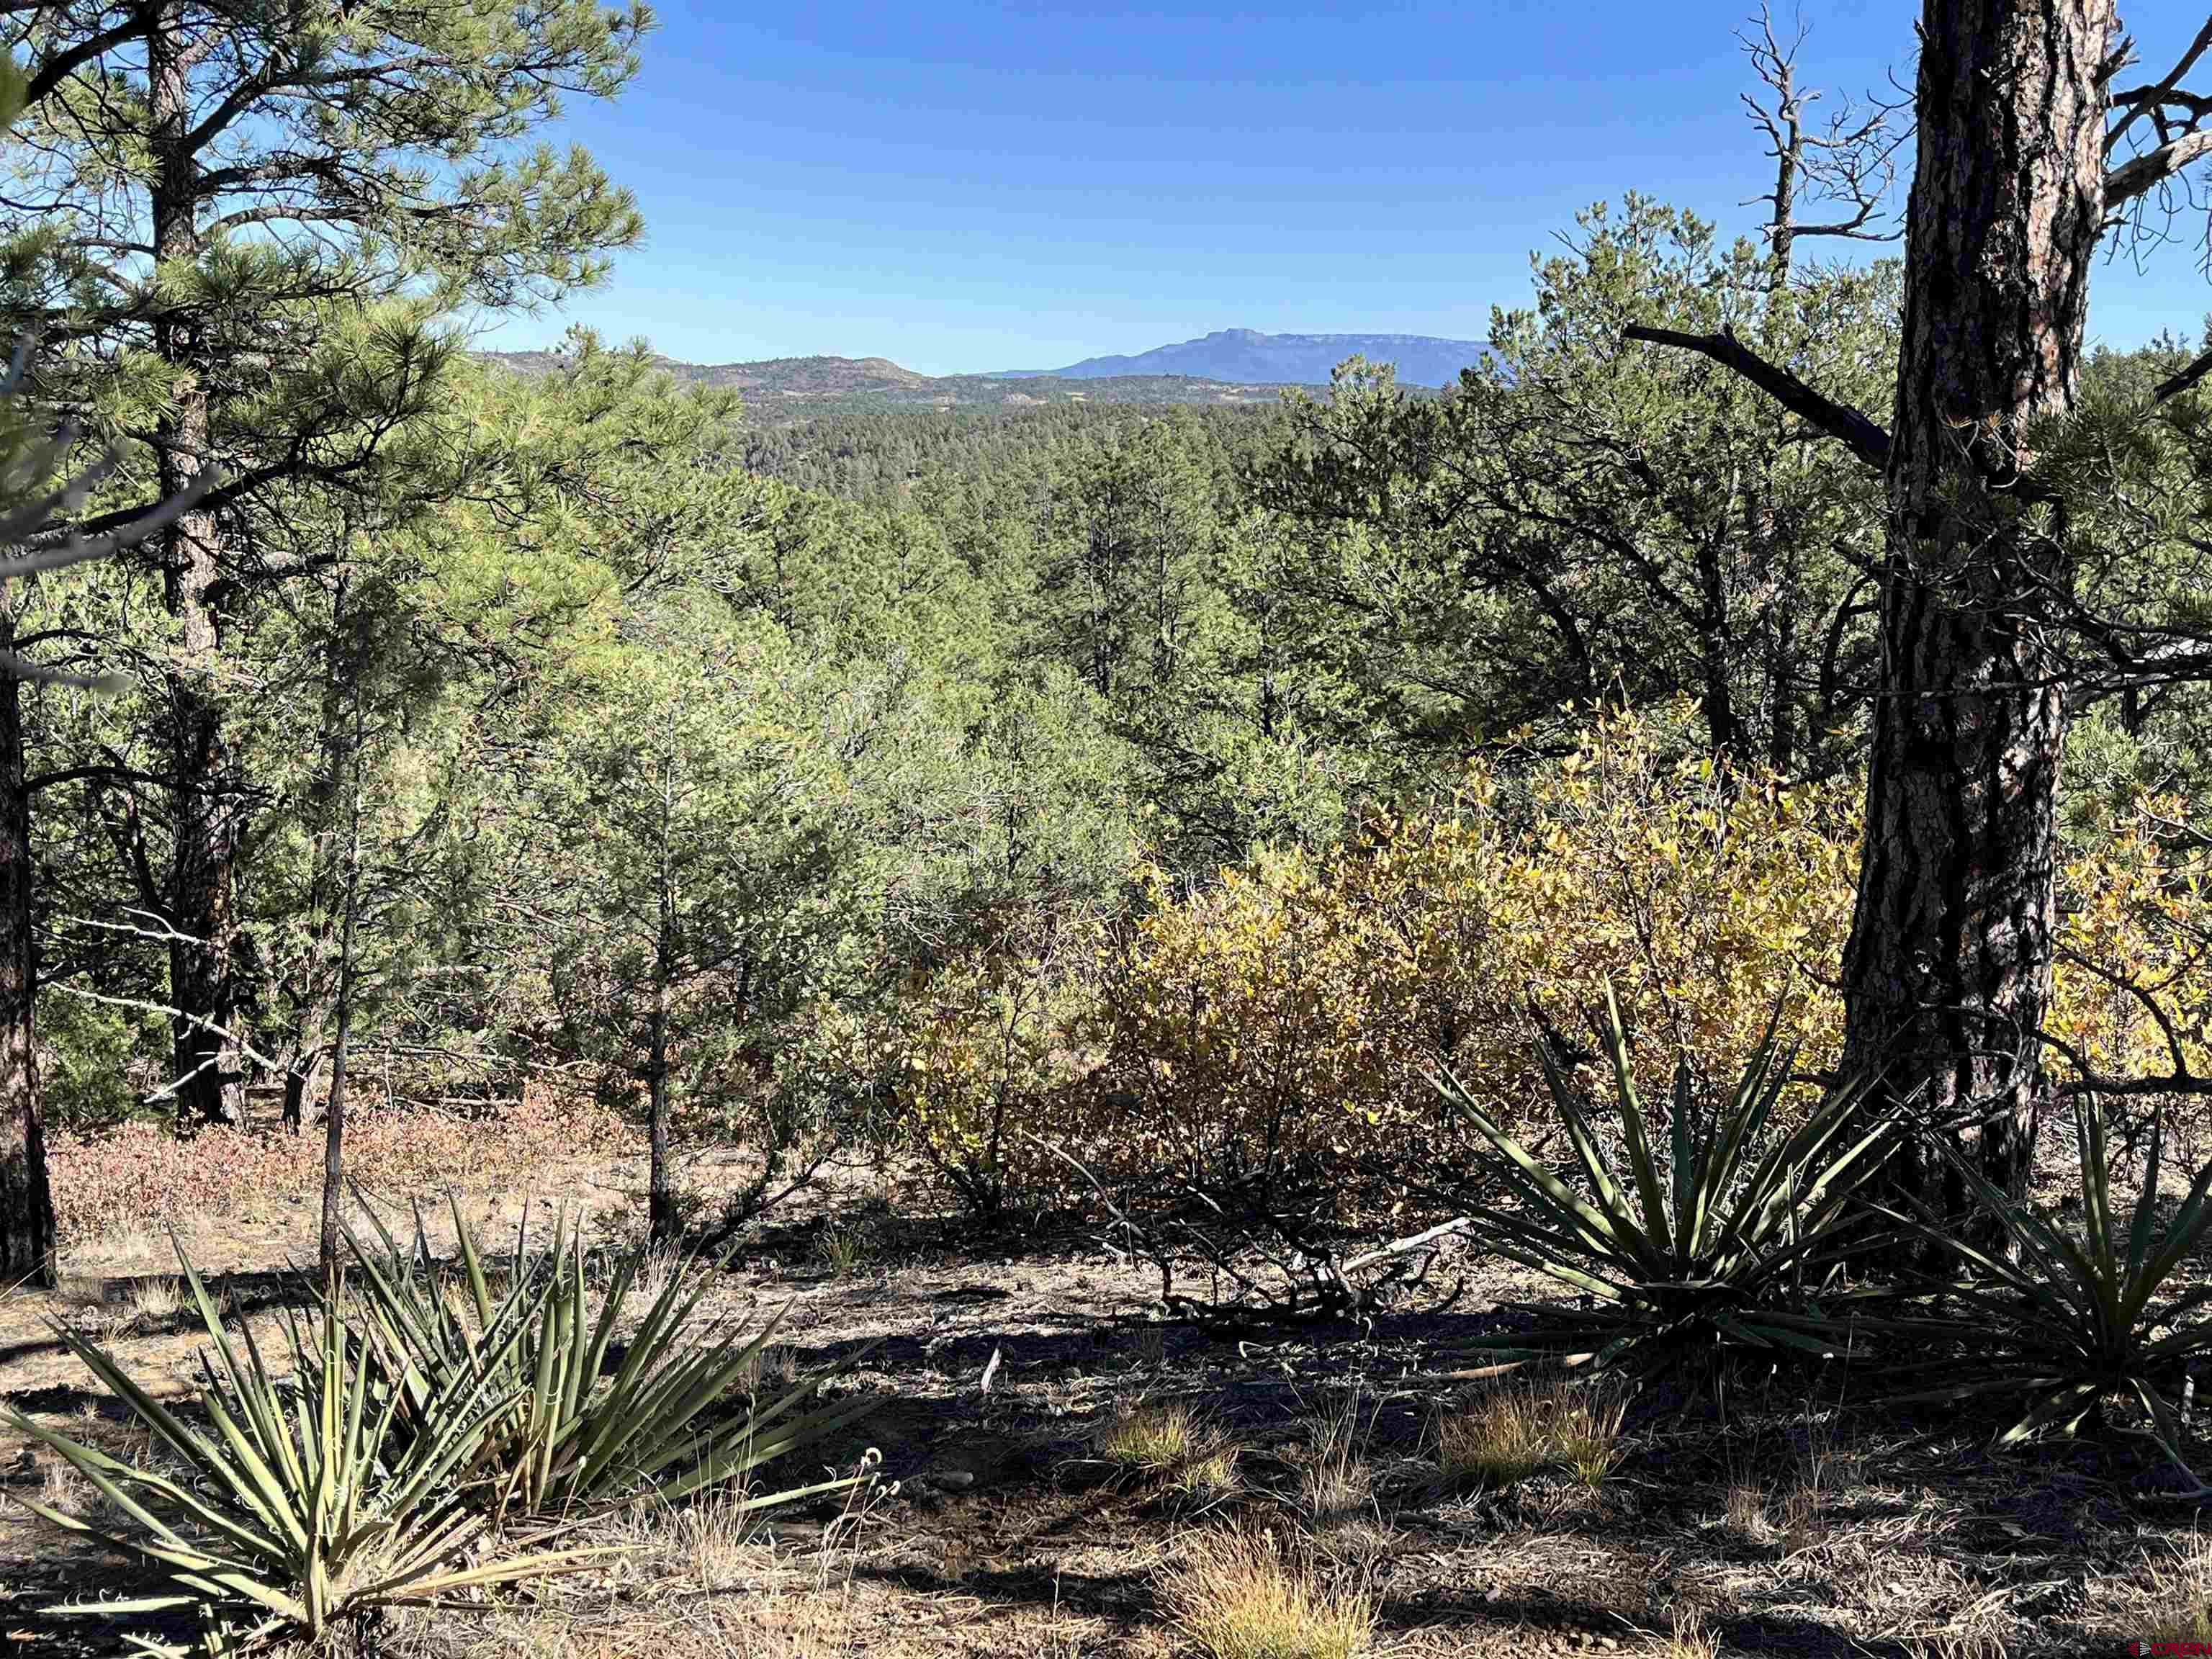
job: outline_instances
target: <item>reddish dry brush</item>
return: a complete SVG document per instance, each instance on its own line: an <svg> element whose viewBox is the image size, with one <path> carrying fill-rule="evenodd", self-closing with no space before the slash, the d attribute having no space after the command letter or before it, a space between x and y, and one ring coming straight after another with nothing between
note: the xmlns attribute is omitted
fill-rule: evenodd
<svg viewBox="0 0 2212 1659"><path fill-rule="evenodd" d="M321 1133L292 1134L278 1129L210 1127L180 1139L166 1125L136 1121L94 1137L56 1136L48 1151L59 1234L64 1243L82 1243L137 1228L158 1229L198 1215L235 1212L313 1192L321 1180L323 1143ZM617 1115L587 1100L564 1098L533 1090L495 1114L468 1117L432 1109L371 1109L349 1115L346 1138L346 1171L365 1191L392 1196L508 1184L556 1159L602 1155L620 1149L629 1131Z"/></svg>

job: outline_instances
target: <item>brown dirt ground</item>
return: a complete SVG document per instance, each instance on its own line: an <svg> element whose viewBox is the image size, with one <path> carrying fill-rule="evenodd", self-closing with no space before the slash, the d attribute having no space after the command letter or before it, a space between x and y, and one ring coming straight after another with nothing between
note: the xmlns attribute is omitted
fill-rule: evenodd
<svg viewBox="0 0 2212 1659"><path fill-rule="evenodd" d="M787 1214L727 1271L717 1309L787 1311L781 1337L801 1366L835 1360L887 1401L840 1459L875 1445L893 1482L848 1525L802 1516L750 1543L705 1536L677 1516L645 1525L647 1548L619 1567L489 1607L411 1620L388 1650L428 1659L501 1655L686 1656L1164 1656L1183 1651L1160 1600L1160 1575L1193 1529L1243 1523L1299 1534L1298 1482L1331 1414L1352 1410L1370 1498L1360 1513L1316 1532L1325 1572L1372 1593L1379 1654L1602 1653L1881 1656L2117 1653L2212 1593L2212 1554L2197 1549L2196 1509L2157 1497L2138 1447L2063 1443L1994 1455L1988 1419L1839 1410L1826 1382L1808 1404L1803 1377L1740 1382L1720 1400L1649 1394L1631 1402L1619 1468L1594 1490L1563 1474L1539 1474L1499 1491L1457 1490L1438 1480L1430 1440L1437 1416L1484 1389L1466 1346L1525 1285L1481 1278L1449 1312L1237 1341L1145 1322L1152 1282L1078 1236L955 1249L940 1223L891 1216L858 1179ZM198 1346L188 1316L160 1305L167 1243L139 1237L69 1252L61 1291L0 1297L0 1390L16 1408L127 1444L123 1414L52 1336L52 1319L98 1328L133 1372L186 1392ZM1107 1473L1091 1452L1099 1428L1137 1400L1185 1401L1240 1449L1238 1494L1202 1510ZM66 1636L35 1613L47 1601L132 1582L119 1564L58 1542L19 1503L0 1501L0 1655L114 1651L98 1626ZM266 1320L284 1292L279 1268L313 1258L313 1209L306 1202L251 1218L208 1216L182 1235L183 1246L241 1312ZM580 1164L544 1172L531 1202L635 1214L635 1166ZM51 1460L19 1436L0 1434L0 1493L51 1492ZM523 1194L465 1198L480 1227L512 1228ZM1717 1645L1676 1644L1671 1633L1686 1619L1703 1625Z"/></svg>

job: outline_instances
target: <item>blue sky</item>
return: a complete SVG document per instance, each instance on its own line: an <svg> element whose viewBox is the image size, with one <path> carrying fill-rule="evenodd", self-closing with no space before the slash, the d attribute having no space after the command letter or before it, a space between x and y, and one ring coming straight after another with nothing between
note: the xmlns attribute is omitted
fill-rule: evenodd
<svg viewBox="0 0 2212 1659"><path fill-rule="evenodd" d="M1048 367L1243 325L1268 331L1399 331L1479 338L1492 304L1526 301L1528 259L1591 201L1637 188L1741 228L1769 167L1736 100L1753 82L1734 34L1751 0L1483 0L1359 7L1071 6L926 0L883 7L823 0L780 8L720 0L662 0L641 75L616 105L574 106L564 126L639 196L648 232L606 286L546 315L503 323L485 343L508 349L550 343L572 319L695 362L804 355L884 356L927 374ZM1856 94L1909 68L1913 0L1804 0L1812 32L1800 62L1809 82ZM2169 326L2194 336L2212 293L2186 245L2102 269L2093 292L2093 332L2119 345ZM2129 19L2152 58L2183 46L2178 0L2136 0Z"/></svg>

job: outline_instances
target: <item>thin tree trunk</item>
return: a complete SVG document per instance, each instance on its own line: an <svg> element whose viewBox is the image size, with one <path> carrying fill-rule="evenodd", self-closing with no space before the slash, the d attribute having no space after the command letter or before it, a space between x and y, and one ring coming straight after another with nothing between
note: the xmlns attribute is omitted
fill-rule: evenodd
<svg viewBox="0 0 2212 1659"><path fill-rule="evenodd" d="M325 1139L320 1244L322 1272L326 1284L335 1284L343 1221L343 1149L347 1080L355 973L354 952L359 881L362 724L357 686L348 757L351 764L347 856L344 873L337 996L329 1094L325 1114Z"/></svg>
<svg viewBox="0 0 2212 1659"><path fill-rule="evenodd" d="M665 987L657 987L654 1008L651 1018L648 1089L649 1189L648 1199L649 1238L657 1248L675 1243L679 1224L672 1182L669 1116L666 995Z"/></svg>
<svg viewBox="0 0 2212 1659"><path fill-rule="evenodd" d="M48 1180L34 1039L35 954L32 907L33 874L18 680L0 674L0 1286L30 1281L46 1286L54 1283L56 1227ZM0 584L0 651L13 649L14 622L4 584Z"/></svg>
<svg viewBox="0 0 2212 1659"><path fill-rule="evenodd" d="M178 627L167 718L175 820L171 904L175 939L170 952L175 1063L182 1083L176 1097L180 1121L242 1121L246 1074L234 1030L238 1011L234 966L234 895L240 790L216 684L222 647L220 531L213 512L181 514L161 538L166 604ZM178 0L165 0L146 10L147 94L154 162L150 216L156 263L165 269L192 263L200 254L198 167L187 138L191 113L188 55L193 49ZM164 306L155 313L153 334L155 353L179 374L175 393L157 426L161 493L166 499L184 492L210 462L210 417L200 325L188 308Z"/></svg>
<svg viewBox="0 0 2212 1659"><path fill-rule="evenodd" d="M2115 34L2111 0L1925 0L1917 95L1917 164L1909 211L1904 336L1887 482L1891 511L1880 624L1882 662L1856 915L1845 960L1845 1068L1882 1078L1886 1098L1974 1140L1985 1173L2017 1191L2026 1179L2045 1088L2039 1037L2050 1002L2055 908L2056 805L2066 705L2051 629L2070 577L2057 541L2018 490L2027 422L2069 410L2075 394L2091 269L2102 221L2106 88L2097 75ZM1908 1162L1897 1178L1932 1197L1932 1171Z"/></svg>
<svg viewBox="0 0 2212 1659"><path fill-rule="evenodd" d="M648 1020L649 1239L655 1247L672 1247L677 1241L679 1226L671 1165L668 1040L675 952L673 876L669 844L669 817L673 809L672 756L664 756L664 798L657 885L657 913L652 1006Z"/></svg>
<svg viewBox="0 0 2212 1659"><path fill-rule="evenodd" d="M1721 562L1721 550L1710 537L1700 539L1695 559L1700 601L1698 647L1709 743L1713 749L1739 762L1752 760L1747 735L1735 709L1730 672L1735 655L1735 643L1728 623L1729 600L1727 575Z"/></svg>

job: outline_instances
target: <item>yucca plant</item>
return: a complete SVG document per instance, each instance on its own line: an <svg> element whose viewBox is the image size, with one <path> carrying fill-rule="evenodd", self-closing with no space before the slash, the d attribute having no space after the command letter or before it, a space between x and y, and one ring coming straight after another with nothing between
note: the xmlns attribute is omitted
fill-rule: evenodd
<svg viewBox="0 0 2212 1659"><path fill-rule="evenodd" d="M358 1282L392 1349L407 1357L396 1379L403 1429L421 1419L425 1404L459 1387L485 1386L508 1402L495 1419L479 1456L498 1509L540 1516L622 1501L679 1499L713 1484L745 1485L767 1464L826 1439L874 1408L868 1396L817 1403L824 1377L808 1377L768 1400L745 1394L783 1317L781 1312L754 1328L738 1319L692 1323L714 1264L695 1254L679 1259L623 1345L616 1342L649 1247L643 1243L621 1258L595 1313L586 1277L581 1228L557 1219L547 1240L532 1249L525 1218L509 1285L495 1297L475 1234L455 1207L459 1274L433 1259L418 1216L412 1249L401 1247L379 1220L373 1243L348 1235ZM738 1497L742 1514L850 1490L869 1477L859 1474Z"/></svg>
<svg viewBox="0 0 2212 1659"><path fill-rule="evenodd" d="M1777 1050L1775 1017L1729 1097L1712 1113L1701 1113L1686 1058L1674 1069L1667 1166L1653 1154L1618 1006L1608 986L1604 1032L1627 1172L1624 1179L1547 1044L1538 1054L1575 1162L1565 1180L1491 1118L1448 1072L1437 1079L1443 1097L1487 1142L1480 1161L1513 1200L1476 1214L1468 1237L1580 1293L1589 1306L1543 1309L1533 1333L1493 1339L1483 1345L1515 1357L1654 1366L1727 1346L1833 1352L1832 1338L1801 1318L1833 1270L1837 1246L1856 1222L1850 1201L1890 1146L1890 1123L1864 1121L1863 1090L1831 1089L1796 1130L1759 1152L1773 1110L1790 1079L1791 1054Z"/></svg>
<svg viewBox="0 0 2212 1659"><path fill-rule="evenodd" d="M236 1344L199 1277L179 1249L179 1258L212 1350L203 1356L204 1431L155 1397L102 1348L63 1324L54 1333L149 1431L152 1450L138 1465L116 1459L9 1408L9 1425L51 1449L90 1482L121 1521L94 1522L27 1498L25 1504L50 1524L136 1556L160 1569L172 1588L137 1601L64 1603L50 1613L119 1617L198 1611L203 1652L234 1653L285 1638L313 1643L404 1604L433 1604L463 1590L568 1570L607 1552L522 1547L479 1559L488 1517L463 1492L464 1477L511 1402L487 1378L457 1376L421 1402L419 1429L398 1458L385 1456L397 1397L377 1387L374 1346L344 1329L338 1304L328 1299L288 1326L291 1379L274 1372L247 1328ZM131 1638L137 1652L179 1651L147 1637Z"/></svg>
<svg viewBox="0 0 2212 1659"><path fill-rule="evenodd" d="M2194 1317L2212 1298L2212 1286L2168 1287L2180 1266L2212 1240L2212 1164L2198 1172L2169 1221L2158 1221L2163 1125L2154 1121L2139 1195L2124 1219L2113 1211L2106 1131L2095 1102L2085 1100L2075 1115L2075 1139L2082 1200L2079 1229L2039 1215L1987 1179L1948 1142L1938 1141L1986 1231L1982 1235L1926 1213L1883 1212L1951 1256L1964 1273L1937 1289L1929 1316L1861 1321L1870 1334L1949 1349L1960 1340L1972 1345L1973 1376L1939 1385L1915 1386L1914 1367L1899 1370L1900 1400L1936 1403L2011 1397L2025 1406L1997 1437L2012 1444L2048 1428L2070 1435L2110 1401L2131 1401L2145 1413L2153 1437L2177 1467L2188 1469L2181 1456L2181 1395L2191 1367L2212 1350L2212 1325Z"/></svg>

